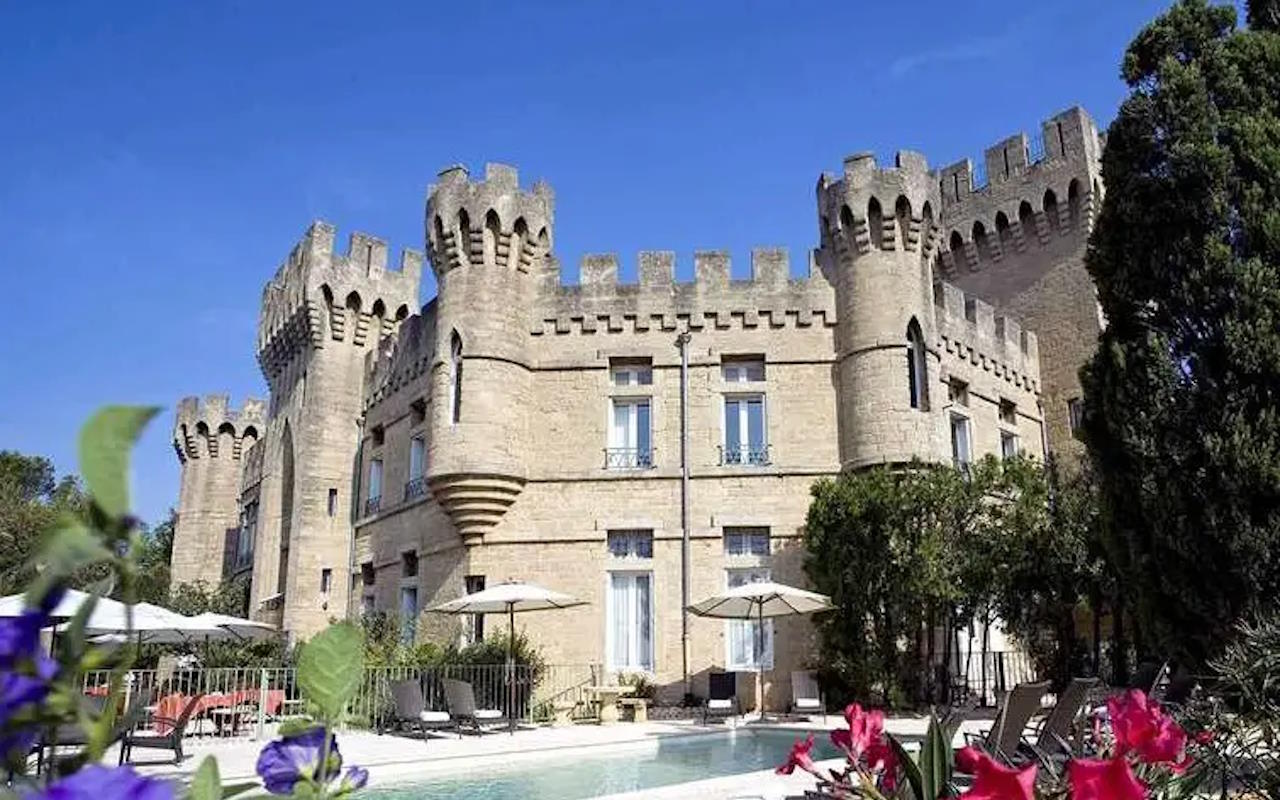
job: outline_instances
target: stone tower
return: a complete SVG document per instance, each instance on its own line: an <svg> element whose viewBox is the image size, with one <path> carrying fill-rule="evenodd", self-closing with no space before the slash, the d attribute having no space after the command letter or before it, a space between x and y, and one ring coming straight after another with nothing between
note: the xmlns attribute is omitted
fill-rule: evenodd
<svg viewBox="0 0 1280 800"><path fill-rule="evenodd" d="M201 581L214 586L223 578L225 551L239 527L238 497L240 488L242 457L258 440L264 421L262 401L250 398L239 411L229 407L227 395L211 395L204 398L186 397L179 401L172 440L181 466L180 488L171 567L173 585Z"/></svg>
<svg viewBox="0 0 1280 800"><path fill-rule="evenodd" d="M938 412L947 398L940 380L940 358L933 300L934 214L938 206L937 185L922 155L902 150L892 168L880 168L870 152L846 157L842 177L821 176L817 189L821 241L817 259L835 288L838 323L835 340L840 404L838 418L841 466L848 469L879 463L900 464L916 458L945 462L950 456L944 416Z"/></svg>
<svg viewBox="0 0 1280 800"><path fill-rule="evenodd" d="M1042 403L1049 448L1054 454L1071 456L1082 451L1072 429L1072 413L1082 395L1077 372L1094 350L1102 322L1094 285L1083 263L1095 213L1101 203L1101 157L1103 145L1095 123L1084 110L1076 106L1044 121L1038 135L1016 134L987 149L980 167L967 159L942 169L937 175L942 204L939 270L946 280L991 303L998 313L1008 313L1038 333L1042 364Z"/></svg>
<svg viewBox="0 0 1280 800"><path fill-rule="evenodd" d="M387 270L387 243L364 233L352 233L346 253L334 253L335 228L319 221L313 224L264 290L257 337L257 358L271 392L257 514L259 529L255 546L251 610L303 637L321 629L331 616L341 616L346 608L351 545L353 466L358 455L365 357L384 338L394 333L401 321L417 311L422 255L408 249L402 254L399 271Z"/></svg>
<svg viewBox="0 0 1280 800"><path fill-rule="evenodd" d="M551 244L554 200L550 187L540 182L529 191L521 191L515 168L489 163L482 181L470 181L466 168L457 166L444 170L429 191L425 222L429 256L438 284L436 307L436 352L432 360L430 431L426 474L431 491L466 545L480 544L486 531L497 523L521 491L527 477L528 423L524 410L531 395L530 316Z"/></svg>

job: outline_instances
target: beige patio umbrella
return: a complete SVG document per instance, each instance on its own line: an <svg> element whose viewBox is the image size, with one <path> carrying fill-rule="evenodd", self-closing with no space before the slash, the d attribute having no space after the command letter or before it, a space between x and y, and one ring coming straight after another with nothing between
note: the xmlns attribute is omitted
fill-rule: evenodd
<svg viewBox="0 0 1280 800"><path fill-rule="evenodd" d="M509 628L506 663L510 724L510 729L514 731L514 685L513 674L514 614L518 612L563 608L585 604L580 599L533 584L511 580L480 591L425 609L429 612L455 615L502 613L508 616Z"/></svg>
<svg viewBox="0 0 1280 800"><path fill-rule="evenodd" d="M764 664L763 653L764 619L819 612L834 608L828 596L786 585L772 582L754 582L735 587L688 606L689 611L701 617L744 620L754 620L758 622L754 645L758 671L757 692L757 706L763 719L765 715L763 690Z"/></svg>

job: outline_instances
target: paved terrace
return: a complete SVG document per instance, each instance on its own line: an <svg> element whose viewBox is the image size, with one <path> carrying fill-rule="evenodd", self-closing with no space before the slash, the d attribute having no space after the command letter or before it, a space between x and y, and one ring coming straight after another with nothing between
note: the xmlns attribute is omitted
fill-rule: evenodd
<svg viewBox="0 0 1280 800"><path fill-rule="evenodd" d="M371 788L447 775L456 776L485 771L488 766L510 766L562 757L570 761L589 747L594 755L663 737L686 736L724 730L735 722L702 725L691 721L626 723L609 726L582 724L564 728L528 727L509 734L505 731L459 737L453 733L434 736L424 743L420 738L349 730L338 735L344 763L369 768ZM637 791L613 796L617 800L665 799L695 796L709 800L752 797L774 800L801 796L805 788L813 788L810 775L777 776L771 770ZM193 738L188 740L186 760L179 766L165 761L162 751L136 751L135 764L141 772L186 780L207 754L216 755L224 782L256 780L254 769L262 741ZM886 721L887 731L904 738L922 738L928 725L926 717L897 717ZM779 723L770 727L804 730L833 729L841 724L842 716L836 714L803 722ZM979 731L990 722L970 719L961 731ZM117 754L114 748L106 756L114 764Z"/></svg>

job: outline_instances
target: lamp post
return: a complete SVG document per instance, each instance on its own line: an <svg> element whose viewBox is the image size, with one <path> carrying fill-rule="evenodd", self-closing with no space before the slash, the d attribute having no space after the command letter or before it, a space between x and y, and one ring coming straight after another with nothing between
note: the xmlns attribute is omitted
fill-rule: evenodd
<svg viewBox="0 0 1280 800"><path fill-rule="evenodd" d="M680 352L681 369L680 374L680 414L681 422L680 437L681 471L681 526L682 530L681 553L681 631L683 679L686 697L692 694L689 624L690 584L690 541L689 500L690 470L688 446L689 432L688 391L688 347L691 340L691 333L686 329L677 336L675 343Z"/></svg>

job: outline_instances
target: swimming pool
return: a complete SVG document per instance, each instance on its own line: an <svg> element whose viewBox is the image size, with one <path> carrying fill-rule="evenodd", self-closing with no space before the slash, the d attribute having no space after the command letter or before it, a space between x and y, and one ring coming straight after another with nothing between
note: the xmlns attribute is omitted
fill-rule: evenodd
<svg viewBox="0 0 1280 800"><path fill-rule="evenodd" d="M554 755L534 766L494 767L464 775L430 779L420 782L389 785L361 794L372 800L573 800L769 769L783 762L800 731L757 729L702 735L666 737L631 748L590 756ZM813 756L818 760L838 755L824 735L816 738Z"/></svg>

